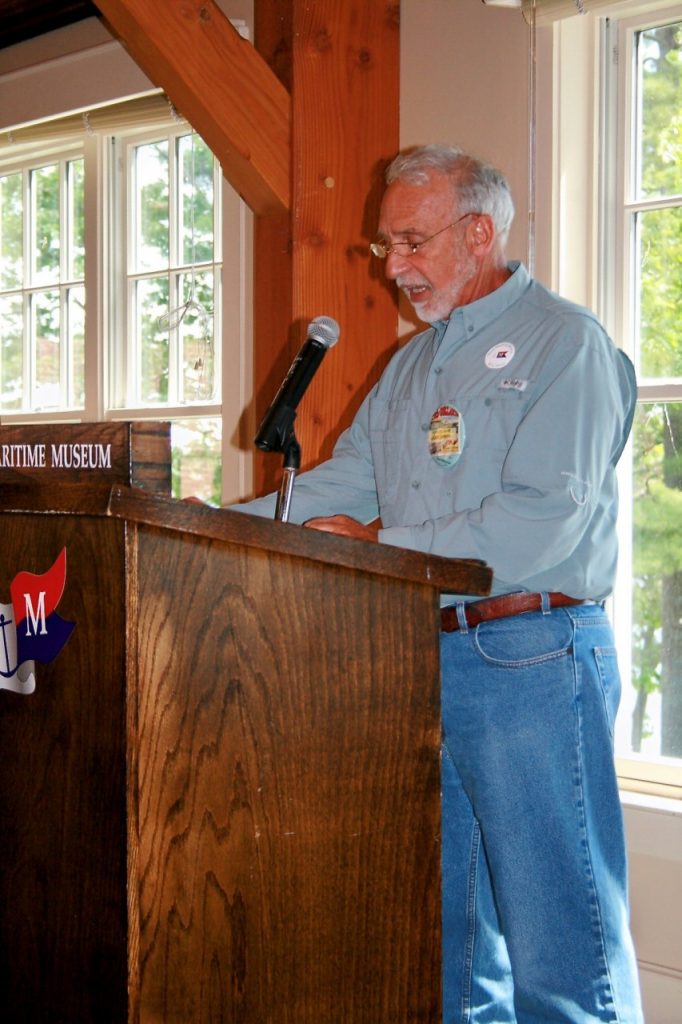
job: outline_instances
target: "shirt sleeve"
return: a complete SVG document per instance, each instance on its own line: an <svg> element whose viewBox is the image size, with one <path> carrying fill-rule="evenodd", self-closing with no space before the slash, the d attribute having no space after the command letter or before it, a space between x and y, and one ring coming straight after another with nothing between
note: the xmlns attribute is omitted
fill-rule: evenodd
<svg viewBox="0 0 682 1024"><path fill-rule="evenodd" d="M380 514L367 425L369 395L363 403L351 426L340 435L330 459L295 479L291 499L289 522L300 524L313 517L345 514L365 524L372 522ZM273 518L277 495L272 494L232 508L239 511Z"/></svg>

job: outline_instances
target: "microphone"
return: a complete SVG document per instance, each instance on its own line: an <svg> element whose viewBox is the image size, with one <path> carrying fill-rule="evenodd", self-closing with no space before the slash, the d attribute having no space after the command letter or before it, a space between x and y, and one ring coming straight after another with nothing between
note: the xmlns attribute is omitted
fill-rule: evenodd
<svg viewBox="0 0 682 1024"><path fill-rule="evenodd" d="M290 367L277 393L261 423L255 439L256 446L263 451L285 451L292 438L292 429L297 407L328 349L335 345L340 335L340 327L332 317L319 316L312 320L308 326L306 339Z"/></svg>

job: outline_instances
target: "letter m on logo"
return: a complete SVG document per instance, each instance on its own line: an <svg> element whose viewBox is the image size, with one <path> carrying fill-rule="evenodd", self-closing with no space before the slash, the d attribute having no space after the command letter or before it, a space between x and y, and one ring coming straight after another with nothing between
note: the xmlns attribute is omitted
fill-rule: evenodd
<svg viewBox="0 0 682 1024"><path fill-rule="evenodd" d="M39 591L37 599L37 609L34 608L32 597L30 593L24 593L25 611L26 631L25 636L40 635L47 634L45 607L45 591ZM31 625L33 628L33 635L31 632Z"/></svg>

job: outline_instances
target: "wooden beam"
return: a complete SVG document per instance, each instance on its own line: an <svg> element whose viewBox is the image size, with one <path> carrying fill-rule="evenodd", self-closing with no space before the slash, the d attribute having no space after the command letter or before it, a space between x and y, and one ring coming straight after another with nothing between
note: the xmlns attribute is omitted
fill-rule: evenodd
<svg viewBox="0 0 682 1024"><path fill-rule="evenodd" d="M96 0L97 6L141 68L155 84L163 88L179 112L193 125L220 161L226 177L256 213L265 214L287 211L290 207L291 155L291 104L288 92L249 42L241 38L213 0Z"/></svg>
<svg viewBox="0 0 682 1024"><path fill-rule="evenodd" d="M341 340L327 355L298 410L295 433L302 447L304 469L329 455L340 429L347 425L396 344L398 319L395 289L387 286L382 270L369 262L368 245L376 230L383 185L383 168L399 147L399 3L394 0L272 0L255 0L255 46L291 91L293 107L292 219L257 218L255 250L255 359L256 421L260 420L303 340L308 322L317 315L333 316L341 326ZM271 455L257 457L255 480L258 494L277 486L281 476L281 458Z"/></svg>

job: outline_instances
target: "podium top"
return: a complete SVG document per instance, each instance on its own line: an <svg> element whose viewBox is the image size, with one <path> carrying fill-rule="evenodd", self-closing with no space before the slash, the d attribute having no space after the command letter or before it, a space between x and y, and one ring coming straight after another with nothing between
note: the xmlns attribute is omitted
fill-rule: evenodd
<svg viewBox="0 0 682 1024"><path fill-rule="evenodd" d="M492 581L492 569L481 561L470 559L450 559L426 553L332 535L297 525L181 500L127 486L77 485L42 486L23 480L0 486L0 514L38 514L107 517L205 539L225 542L265 553L305 559L319 564L367 573L405 582L419 583L441 592L485 596L489 594Z"/></svg>
<svg viewBox="0 0 682 1024"><path fill-rule="evenodd" d="M310 561L381 576L400 581L421 583L438 591L483 596L489 594L492 582L492 569L482 561L471 559L450 559L422 552L343 537L276 520L272 520L226 509L219 509L195 503L145 494L130 488L113 488L109 503L109 514L132 522L170 529L206 538L231 542L270 553L304 558Z"/></svg>

